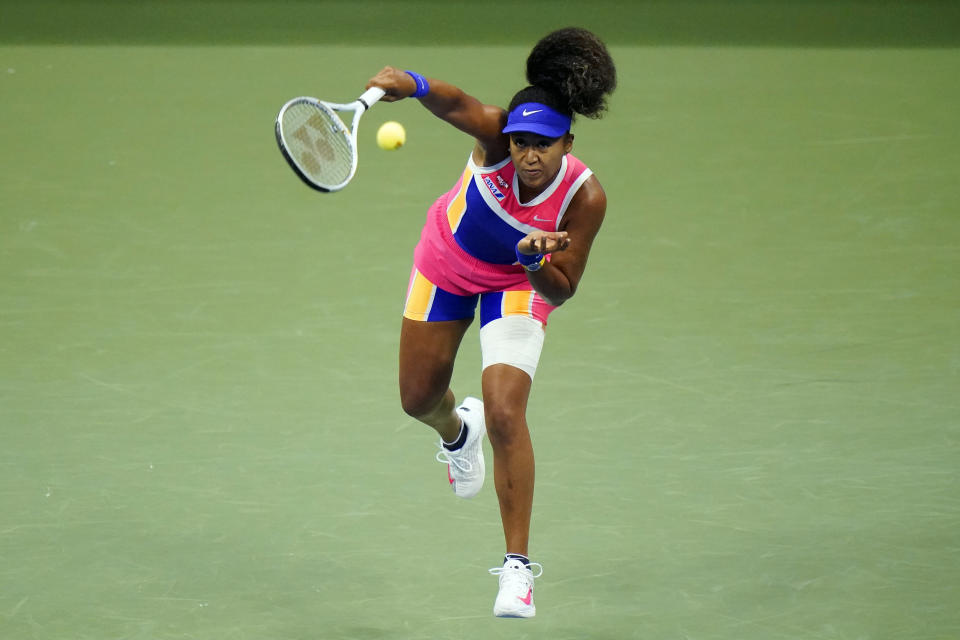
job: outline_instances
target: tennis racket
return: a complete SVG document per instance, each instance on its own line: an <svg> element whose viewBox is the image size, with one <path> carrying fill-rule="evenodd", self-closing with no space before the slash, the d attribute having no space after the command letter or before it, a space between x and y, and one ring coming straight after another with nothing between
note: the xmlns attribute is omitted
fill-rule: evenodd
<svg viewBox="0 0 960 640"><path fill-rule="evenodd" d="M378 87L371 87L356 100L347 104L331 103L308 97L297 97L284 104L277 117L275 129L277 142L284 157L297 175L309 186L322 192L335 192L345 187L355 174L358 162L357 143L357 130L362 114L384 96L384 90ZM354 113L349 130L338 113Z"/></svg>

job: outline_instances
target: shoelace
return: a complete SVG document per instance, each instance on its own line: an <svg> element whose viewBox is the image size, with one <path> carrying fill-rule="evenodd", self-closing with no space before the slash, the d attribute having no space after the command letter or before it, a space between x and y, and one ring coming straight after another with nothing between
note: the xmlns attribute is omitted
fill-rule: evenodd
<svg viewBox="0 0 960 640"><path fill-rule="evenodd" d="M437 461L447 464L451 464L463 471L468 473L473 470L473 465L469 460L463 459L466 456L461 456L448 450L440 444L440 449L435 456ZM460 450L462 453L463 449Z"/></svg>
<svg viewBox="0 0 960 640"><path fill-rule="evenodd" d="M503 576L502 579L514 577L524 577L525 570L529 572L529 578L539 578L543 572L543 568L541 564L536 562L532 562L524 568L519 567L514 565L508 566L495 567L488 570L490 574L497 576Z"/></svg>

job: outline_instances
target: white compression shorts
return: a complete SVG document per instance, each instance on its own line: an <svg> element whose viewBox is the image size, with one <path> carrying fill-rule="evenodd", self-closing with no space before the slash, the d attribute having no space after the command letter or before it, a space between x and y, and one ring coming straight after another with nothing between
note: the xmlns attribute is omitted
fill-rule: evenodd
<svg viewBox="0 0 960 640"><path fill-rule="evenodd" d="M521 369L533 379L536 371L544 342L545 330L541 322L529 316L521 315L508 315L489 322L480 329L480 337L483 369L495 364L505 364Z"/></svg>

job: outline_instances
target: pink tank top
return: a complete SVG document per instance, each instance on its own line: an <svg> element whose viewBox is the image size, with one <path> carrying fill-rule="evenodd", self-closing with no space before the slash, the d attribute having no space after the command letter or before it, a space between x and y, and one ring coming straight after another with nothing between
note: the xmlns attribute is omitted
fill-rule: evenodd
<svg viewBox="0 0 960 640"><path fill-rule="evenodd" d="M492 167L478 167L471 156L464 171L454 187L435 201L428 211L427 218L414 254L415 268L429 280L446 291L459 295L470 295L490 291L530 289L524 269L516 261L515 246L524 236L537 229L553 231L557 230L573 196L592 173L579 159L567 153L563 159L557 177L540 195L526 203L519 203L517 172L509 157Z"/></svg>

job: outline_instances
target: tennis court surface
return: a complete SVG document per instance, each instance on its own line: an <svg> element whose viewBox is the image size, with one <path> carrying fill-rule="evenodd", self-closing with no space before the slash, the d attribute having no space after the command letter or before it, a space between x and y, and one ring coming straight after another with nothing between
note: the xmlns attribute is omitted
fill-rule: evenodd
<svg viewBox="0 0 960 640"><path fill-rule="evenodd" d="M708 38L692 27L686 37L631 39L625 25L610 40L621 78L606 119L576 123L574 150L595 172L608 192L609 210L579 293L552 316L529 412L538 466L531 553L545 568L537 584L538 617L529 621L496 620L491 614L503 541L492 481L474 501L457 501L449 491L428 430L402 414L396 386L398 330L411 256L428 205L457 179L472 143L413 102L376 105L361 122L358 175L344 191L324 196L301 185L278 153L271 128L279 105L297 94L348 102L385 63L451 80L485 101L504 104L522 83L523 56L539 33L463 47L447 37L354 42L297 35L289 45L223 18L228 37L207 41L162 11L155 17L169 37L90 35L57 42L61 21L36 12L32 39L7 26L0 41L0 565L0 637L7 639L582 639L942 639L960 637L960 393L960 127L960 51L949 37L955 9L927 2L931 43L853 33L848 47L830 38ZM479 346L475 327L464 341L452 388L461 396L479 393ZM404 123L408 144L392 154L375 147L374 131L386 119ZM617 3L600 3L594 16L558 15L554 20L615 29ZM85 3L92 10L135 22L118 3ZM169 11L209 11L225 3L171 3ZM869 16L896 3L852 3ZM757 26L777 5L758 3ZM893 17L873 23L902 36ZM80 11L61 16L90 25Z"/></svg>

